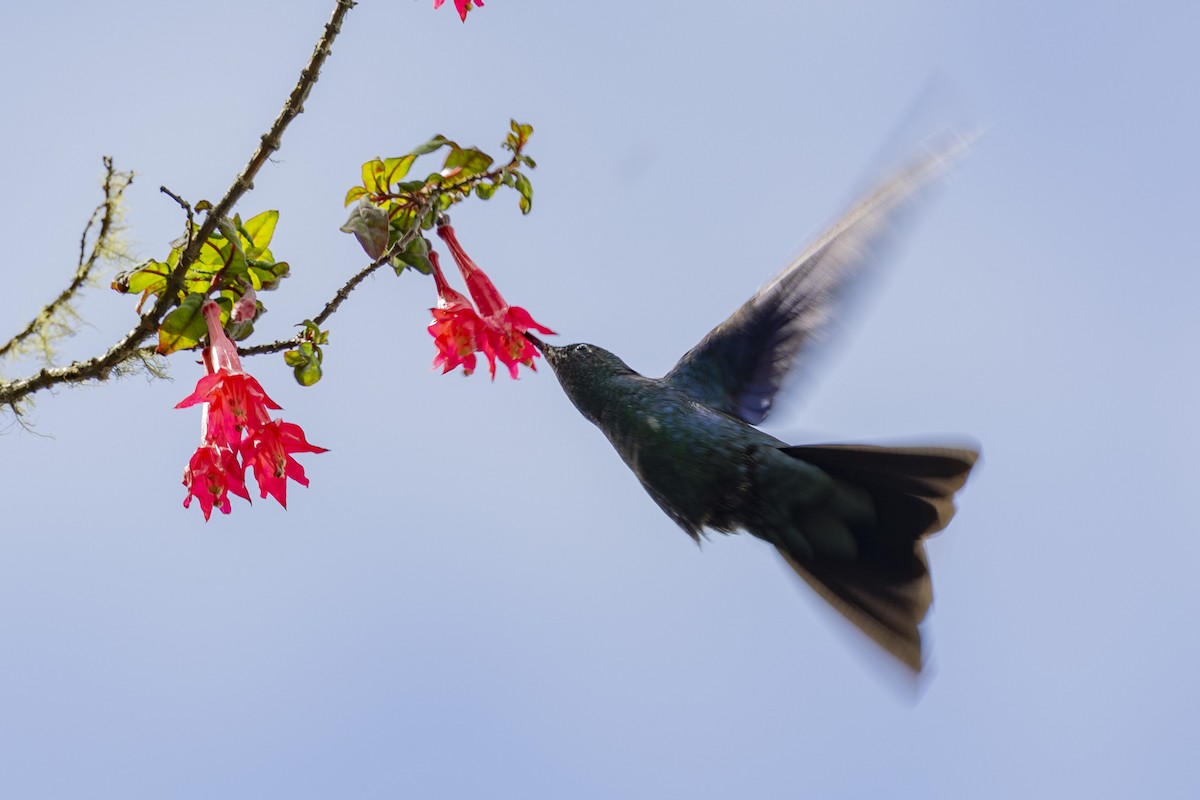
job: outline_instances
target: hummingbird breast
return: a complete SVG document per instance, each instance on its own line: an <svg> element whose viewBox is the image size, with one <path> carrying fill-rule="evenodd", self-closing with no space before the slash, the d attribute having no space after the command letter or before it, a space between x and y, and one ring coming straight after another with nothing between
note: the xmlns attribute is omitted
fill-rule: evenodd
<svg viewBox="0 0 1200 800"><path fill-rule="evenodd" d="M638 382L611 398L597 424L658 505L694 538L704 527L726 532L740 526L741 511L749 499L757 450L765 446L774 448L785 444L742 422L701 404L670 387L640 376Z"/></svg>

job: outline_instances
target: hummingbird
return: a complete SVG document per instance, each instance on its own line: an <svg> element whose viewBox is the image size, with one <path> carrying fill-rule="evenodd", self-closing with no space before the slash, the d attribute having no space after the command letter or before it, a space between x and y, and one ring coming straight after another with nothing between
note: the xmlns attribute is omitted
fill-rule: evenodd
<svg viewBox="0 0 1200 800"><path fill-rule="evenodd" d="M825 600L896 659L917 673L924 666L919 625L933 602L924 538L946 527L955 512L954 494L963 486L979 455L976 446L881 446L866 444L789 444L755 427L768 416L776 395L795 366L827 333L849 286L870 267L895 220L967 145L966 137L955 137L921 151L865 196L798 257L680 359L663 378L641 376L616 355L593 344L550 345L531 333L525 334L544 357L577 410L600 429L658 506L699 544L705 531L750 533L774 546L794 571Z"/></svg>

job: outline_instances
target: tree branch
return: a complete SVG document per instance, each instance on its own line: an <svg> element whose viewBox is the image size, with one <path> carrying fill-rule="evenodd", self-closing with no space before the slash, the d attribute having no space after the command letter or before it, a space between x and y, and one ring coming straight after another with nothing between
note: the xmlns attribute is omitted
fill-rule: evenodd
<svg viewBox="0 0 1200 800"><path fill-rule="evenodd" d="M346 15L357 3L353 0L336 0L335 8L311 57L269 131L261 137L260 145L219 203L208 211L205 220L167 279L166 285L151 309L140 317L137 325L124 337L101 355L60 368L45 368L27 378L0 384L0 405L7 405L16 410L16 403L33 393L57 384L105 379L116 368L131 358L143 358L140 347L157 329L173 303L189 268L196 260L203 245L216 228L218 221L227 215L244 194L252 189L255 176L270 157L281 145L281 137L288 126L303 110L303 104L316 81Z"/></svg>
<svg viewBox="0 0 1200 800"><path fill-rule="evenodd" d="M418 209L413 227L408 230L379 257L350 278L325 305L323 309L311 320L319 326L332 316L355 289L368 277L381 267L389 263L394 256L401 252L422 233L420 220L438 204L438 193L434 192L428 196ZM290 339L238 349L239 354L243 356L261 355L280 352L294 347L303 341L302 334Z"/></svg>
<svg viewBox="0 0 1200 800"><path fill-rule="evenodd" d="M55 299L50 302L19 332L0 347L0 359L14 354L23 343L35 334L52 335L46 332L48 326L87 282L93 270L103 254L110 249L110 237L114 232L119 204L126 188L132 183L134 176L132 172L116 173L111 156L104 156L105 175L102 186L104 199L94 210L84 228L80 238L78 263L72 281ZM98 222L99 226L89 255L87 248L89 235Z"/></svg>

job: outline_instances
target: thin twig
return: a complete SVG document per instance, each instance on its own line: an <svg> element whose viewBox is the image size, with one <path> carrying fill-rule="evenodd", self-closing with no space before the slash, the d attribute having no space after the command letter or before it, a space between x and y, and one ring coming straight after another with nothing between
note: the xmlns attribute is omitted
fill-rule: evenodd
<svg viewBox="0 0 1200 800"><path fill-rule="evenodd" d="M175 201L185 212L188 224L187 231L187 245L190 246L192 237L192 226L194 222L194 212L191 204L165 186L160 186L160 192L168 196Z"/></svg>
<svg viewBox="0 0 1200 800"><path fill-rule="evenodd" d="M78 263L71 283L54 299L45 305L36 317L8 341L0 346L0 358L6 357L34 334L44 330L86 283L103 253L109 249L109 239L112 234L120 201L125 190L133 181L133 172L119 173L115 171L112 158L106 155L103 159L105 174L102 186L104 199L94 210L84 228L80 238ZM99 220L99 227L89 255L87 247L89 235Z"/></svg>
<svg viewBox="0 0 1200 800"><path fill-rule="evenodd" d="M482 174L473 176L433 188L418 205L413 217L415 225L407 231L380 257L350 278L312 321L318 326L323 323L337 311L343 301L368 277L402 251L421 233L420 222L438 203L440 195L465 190L469 194L470 188L485 181L498 179L520 165L520 153L516 152L507 164ZM239 356L249 356L278 353L292 348L304 341L304 334L299 334L291 338L238 349ZM386 195L386 197L399 197L402 195Z"/></svg>
<svg viewBox="0 0 1200 800"><path fill-rule="evenodd" d="M0 403L15 408L16 402L33 393L60 383L72 383L106 378L114 368L131 358L137 357L140 346L155 332L173 303L189 268L195 261L203 244L215 230L219 220L226 216L245 193L253 188L253 180L261 168L281 144L281 137L288 126L303 110L303 104L317 79L346 15L356 4L353 0L336 0L336 4L310 59L301 72L298 81L269 131L261 137L260 145L224 196L208 213L204 222L172 271L152 308L140 317L137 325L124 337L100 356L57 369L45 368L27 378L0 384Z"/></svg>
<svg viewBox="0 0 1200 800"><path fill-rule="evenodd" d="M414 218L414 225L379 257L362 269L348 280L325 305L323 310L311 319L318 327L332 316L355 289L368 277L405 249L422 233L420 222L438 202L438 193L434 192L423 202ZM303 340L302 334L292 338L246 348L239 348L238 353L243 356L261 355L280 352L294 347Z"/></svg>

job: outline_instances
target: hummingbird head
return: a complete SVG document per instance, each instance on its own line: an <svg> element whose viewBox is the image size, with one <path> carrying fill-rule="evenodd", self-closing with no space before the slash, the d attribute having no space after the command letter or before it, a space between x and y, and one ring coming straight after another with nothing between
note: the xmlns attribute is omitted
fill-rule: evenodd
<svg viewBox="0 0 1200 800"><path fill-rule="evenodd" d="M552 369L565 392L581 413L595 424L612 391L614 378L638 374L618 357L609 351L591 344L579 343L557 346L551 345L526 332L525 337L536 346Z"/></svg>

